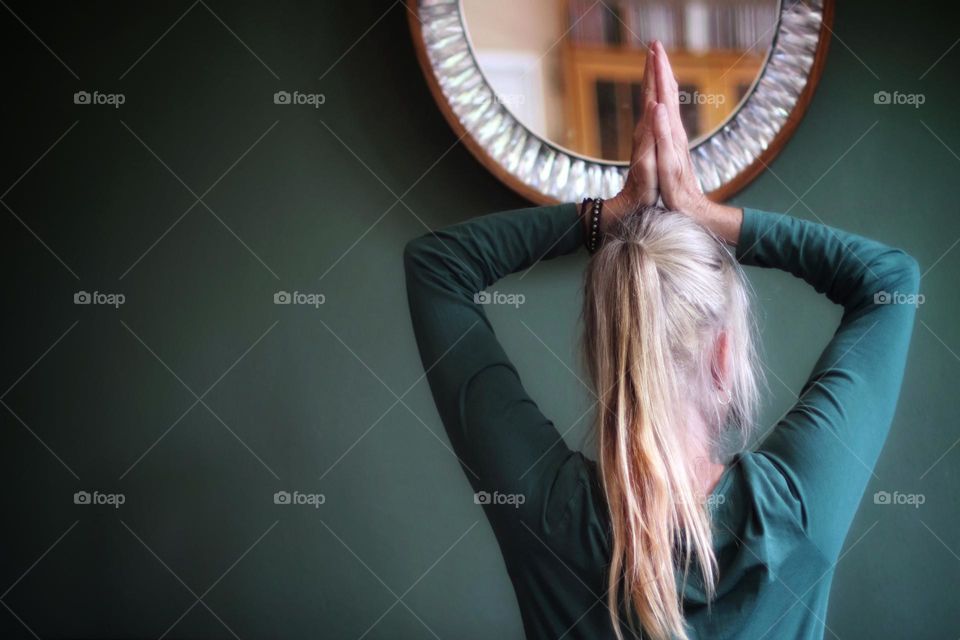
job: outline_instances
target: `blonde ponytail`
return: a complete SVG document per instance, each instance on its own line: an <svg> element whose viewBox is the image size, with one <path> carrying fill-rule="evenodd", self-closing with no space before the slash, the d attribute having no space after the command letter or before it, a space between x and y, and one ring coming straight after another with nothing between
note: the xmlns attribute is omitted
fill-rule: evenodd
<svg viewBox="0 0 960 640"><path fill-rule="evenodd" d="M584 345L586 360L599 400L597 426L599 465L611 519L612 553L607 596L616 635L623 640L618 613L626 610L631 627L638 621L646 634L656 639L687 638L676 575L681 569L684 581L696 559L708 599L713 597L717 575L709 515L686 444L693 435L685 429L690 410L699 411L711 430L710 450L718 450L725 426L739 427L745 441L747 425L752 424L757 396L747 290L736 262L719 240L683 214L652 208L624 219L609 233L588 267L585 284ZM732 363L728 377L730 402L718 405L713 360L715 340L725 332Z"/></svg>

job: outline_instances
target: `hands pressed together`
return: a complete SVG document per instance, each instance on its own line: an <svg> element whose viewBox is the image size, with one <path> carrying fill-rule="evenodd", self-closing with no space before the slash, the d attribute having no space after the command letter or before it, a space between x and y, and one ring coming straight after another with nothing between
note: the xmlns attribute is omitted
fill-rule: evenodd
<svg viewBox="0 0 960 640"><path fill-rule="evenodd" d="M680 211L689 215L715 232L729 242L735 244L739 233L742 211L711 202L703 193L696 176L689 150L689 143L681 121L679 89L665 50L660 42L652 43L647 59L642 85L643 114L634 131L630 166L622 192L605 202L602 227L607 227L613 221L642 207L657 204L659 196L668 209Z"/></svg>

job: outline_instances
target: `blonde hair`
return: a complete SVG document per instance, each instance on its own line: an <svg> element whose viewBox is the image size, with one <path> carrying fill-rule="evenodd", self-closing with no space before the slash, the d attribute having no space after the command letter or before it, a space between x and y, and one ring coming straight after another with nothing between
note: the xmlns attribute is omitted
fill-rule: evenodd
<svg viewBox="0 0 960 640"><path fill-rule="evenodd" d="M694 557L698 562L708 600L714 597L718 567L712 547L711 516L684 445L689 411L699 411L709 429L707 445L715 460L722 460L727 433L739 435L735 447L745 447L757 408L758 380L748 288L740 267L723 242L683 213L649 207L620 221L606 234L603 245L591 259L585 277L583 352L599 402L596 430L600 473L611 516L612 554L608 582L607 602L617 637L623 640L618 614L622 601L632 630L637 620L652 639L688 638L675 573L682 565L684 585ZM728 357L726 365L715 362L719 335L725 334Z"/></svg>

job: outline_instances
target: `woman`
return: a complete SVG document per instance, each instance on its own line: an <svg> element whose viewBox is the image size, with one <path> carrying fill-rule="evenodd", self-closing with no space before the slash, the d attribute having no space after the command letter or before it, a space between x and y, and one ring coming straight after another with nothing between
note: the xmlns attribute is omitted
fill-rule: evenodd
<svg viewBox="0 0 960 640"><path fill-rule="evenodd" d="M787 216L717 205L704 198L694 175L679 112L678 89L663 47L655 42L644 73L644 115L635 132L633 160L623 191L613 199L506 212L478 218L411 241L404 254L413 327L438 411L471 483L483 502L516 592L528 638L715 638L823 638L831 579L844 539L889 430L901 383L914 316L912 306L878 303L878 292L916 293L919 281L917 262L905 253L871 240ZM598 462L570 450L524 389L475 296L503 276L547 259L576 251L585 244L594 251L585 274L583 349L597 400ZM755 423L758 376L747 286L739 265L778 268L801 278L845 309L839 327L820 357L796 404L752 450L743 450ZM667 209L651 207L660 196Z"/></svg>

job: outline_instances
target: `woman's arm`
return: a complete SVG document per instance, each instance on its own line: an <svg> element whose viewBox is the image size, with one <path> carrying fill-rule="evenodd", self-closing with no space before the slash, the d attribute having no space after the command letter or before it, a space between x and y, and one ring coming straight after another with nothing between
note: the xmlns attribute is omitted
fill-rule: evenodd
<svg viewBox="0 0 960 640"><path fill-rule="evenodd" d="M484 290L501 278L545 260L577 250L586 236L586 220L581 220L574 204L509 211L481 217L420 237L406 245L405 264L410 311L423 364L442 422L475 490L510 495L514 503L504 507L491 502L485 510L498 535L507 526L515 526L520 514L534 528L548 524L550 519L563 517L573 492L584 488L588 475L581 455L571 452L556 429L527 394L512 363L502 349L484 311ZM601 229L642 206L656 203L658 196L653 115L657 97L651 56L647 64L642 89L646 112L634 131L632 159L622 191L604 204Z"/></svg>
<svg viewBox="0 0 960 640"><path fill-rule="evenodd" d="M565 464L571 478L578 474L581 458L571 453L551 421L546 418L526 392L511 361L502 348L485 313L483 291L507 274L528 268L538 262L574 252L582 245L584 236L575 204L562 205L489 214L415 239L406 245L404 259L409 307L419 350L436 406L452 444L475 491L514 496L513 501L523 500L521 505L488 503L486 511L496 532L520 515L535 525Z"/></svg>
<svg viewBox="0 0 960 640"><path fill-rule="evenodd" d="M781 269L803 279L844 309L840 326L818 360L796 403L759 446L759 452L774 461L787 477L802 505L806 532L830 558L838 554L889 431L900 391L916 309L920 273L916 261L904 252L862 237L788 216L745 209L736 253L742 264Z"/></svg>
<svg viewBox="0 0 960 640"><path fill-rule="evenodd" d="M687 213L735 247L742 264L782 269L800 277L845 309L840 326L818 360L795 405L760 445L759 452L774 462L784 474L802 506L803 525L809 536L828 557L837 557L889 430L901 385L916 306L891 303L917 296L920 276L916 261L905 253L866 238L787 216L733 208L709 202L697 183L680 117L677 85L662 45L655 43L658 102L654 119L659 185L666 205Z"/></svg>
<svg viewBox="0 0 960 640"><path fill-rule="evenodd" d="M782 471L802 508L803 529L828 558L837 557L888 434L899 396L915 314L920 275L916 261L904 252L862 237L785 215L728 207L708 202L691 215L735 247L737 256L743 265L782 269L802 279L845 309L839 326L817 361L794 406L759 444L758 452L767 457Z"/></svg>

